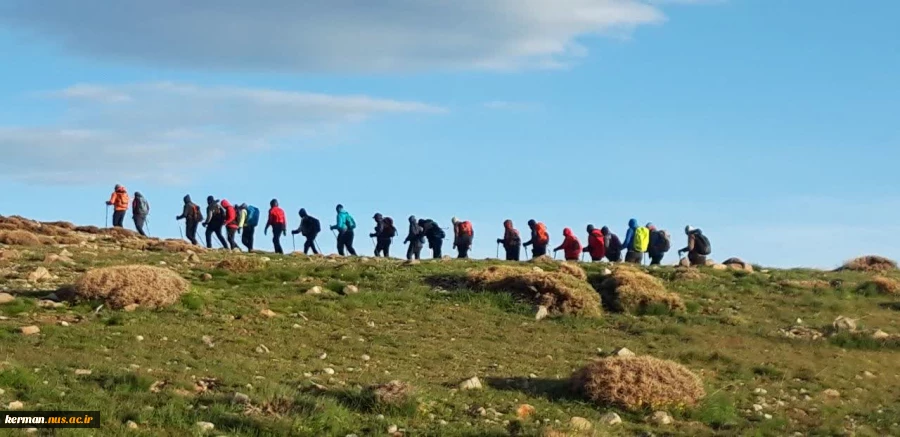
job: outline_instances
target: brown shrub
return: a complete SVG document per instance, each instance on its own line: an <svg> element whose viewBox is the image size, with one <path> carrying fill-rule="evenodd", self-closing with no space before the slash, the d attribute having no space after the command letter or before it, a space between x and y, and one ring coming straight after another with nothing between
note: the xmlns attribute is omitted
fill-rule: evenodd
<svg viewBox="0 0 900 437"><path fill-rule="evenodd" d="M227 258L218 263L216 267L225 270L235 273L243 273L258 270L264 267L264 263L259 258L246 256L237 256L233 257Z"/></svg>
<svg viewBox="0 0 900 437"><path fill-rule="evenodd" d="M10 231L4 231L0 232L0 243L9 245L28 246L34 246L41 245L42 243L38 236L28 231L22 230L14 230Z"/></svg>
<svg viewBox="0 0 900 437"><path fill-rule="evenodd" d="M553 258L547 255L544 255L534 258L528 261L532 263L537 263L552 264L556 262Z"/></svg>
<svg viewBox="0 0 900 437"><path fill-rule="evenodd" d="M73 229L77 232L85 233L90 234L98 234L103 233L101 229L95 226L78 226Z"/></svg>
<svg viewBox="0 0 900 437"><path fill-rule="evenodd" d="M892 278L881 276L877 276L872 279L862 284L859 288L866 288L871 287L875 289L878 293L891 295L900 294L900 281Z"/></svg>
<svg viewBox="0 0 900 437"><path fill-rule="evenodd" d="M823 280L783 280L778 282L779 285L783 287L792 288L807 289L809 290L830 288L831 284L828 282Z"/></svg>
<svg viewBox="0 0 900 437"><path fill-rule="evenodd" d="M17 260L17 259L21 258L21 254L18 251L9 249L0 250L0 262L5 261Z"/></svg>
<svg viewBox="0 0 900 437"><path fill-rule="evenodd" d="M145 238L136 232L123 228L114 227L103 230L103 233L110 236L114 239L119 240L131 238Z"/></svg>
<svg viewBox="0 0 900 437"><path fill-rule="evenodd" d="M89 271L78 280L72 287L79 298L86 299L100 299L105 301L110 307L118 309L135 303L146 308L158 308L167 306L177 302L181 295L189 290L189 283L175 272L164 268L142 265L128 265L95 269Z"/></svg>
<svg viewBox="0 0 900 437"><path fill-rule="evenodd" d="M869 272L883 272L897 269L897 263L894 261L884 257L871 255L860 257L847 262L840 268L837 270L845 270Z"/></svg>
<svg viewBox="0 0 900 437"><path fill-rule="evenodd" d="M664 305L673 311L685 309L685 304L679 295L667 291L662 281L644 272L629 266L619 266L614 269L611 275L601 281L598 288L604 307L617 312L625 312L640 313L649 306L659 304Z"/></svg>
<svg viewBox="0 0 900 437"><path fill-rule="evenodd" d="M1 224L0 222L0 231L4 231L17 230L21 229L15 224L6 222L2 222Z"/></svg>
<svg viewBox="0 0 900 437"><path fill-rule="evenodd" d="M568 274L574 277L583 281L587 281L587 275L584 269L579 266L575 263L571 262L562 262L559 267L559 271L563 273Z"/></svg>
<svg viewBox="0 0 900 437"><path fill-rule="evenodd" d="M61 235L54 238L57 244L70 245L79 245L85 240L75 235Z"/></svg>
<svg viewBox="0 0 900 437"><path fill-rule="evenodd" d="M679 267L675 269L674 279L677 281L691 281L700 280L705 277L698 269L689 267Z"/></svg>
<svg viewBox="0 0 900 437"><path fill-rule="evenodd" d="M588 283L565 273L536 271L529 267L511 266L492 266L487 268L469 271L466 278L471 286L497 291L507 291L516 293L547 307L551 313L560 314L571 314L596 317L601 315L601 309L598 295Z"/></svg>
<svg viewBox="0 0 900 437"><path fill-rule="evenodd" d="M573 389L600 406L615 406L632 410L640 410L646 408L688 407L696 405L706 394L699 377L680 364L647 356L640 357L611 357L595 361L575 373L572 378Z"/></svg>
<svg viewBox="0 0 900 437"><path fill-rule="evenodd" d="M42 222L42 226L51 226L71 231L75 231L76 227L75 225L69 222L63 221L57 221L53 222Z"/></svg>
<svg viewBox="0 0 900 437"><path fill-rule="evenodd" d="M45 245L55 245L56 241L54 237L43 235L38 235L37 237L40 242L40 244Z"/></svg>
<svg viewBox="0 0 900 437"><path fill-rule="evenodd" d="M177 239L166 239L168 240L152 241L148 245L147 250L154 251L179 253L188 252L188 251L199 252L206 250L199 246L195 246L190 243Z"/></svg>
<svg viewBox="0 0 900 437"><path fill-rule="evenodd" d="M125 239L117 239L117 241L123 249L138 250L145 250L149 247L150 243L148 240L136 238L129 238Z"/></svg>
<svg viewBox="0 0 900 437"><path fill-rule="evenodd" d="M412 389L411 385L395 380L387 383L368 387L365 392L376 404L391 406L399 406L411 401Z"/></svg>

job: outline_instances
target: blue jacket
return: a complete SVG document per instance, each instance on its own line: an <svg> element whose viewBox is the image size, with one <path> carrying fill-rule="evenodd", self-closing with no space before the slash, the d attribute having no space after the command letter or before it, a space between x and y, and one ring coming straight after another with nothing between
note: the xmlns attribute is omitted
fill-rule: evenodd
<svg viewBox="0 0 900 437"><path fill-rule="evenodd" d="M633 248L633 241L636 229L638 228L638 223L636 219L632 218L629 222L629 228L626 234L625 239L623 242L623 247L630 252Z"/></svg>
<svg viewBox="0 0 900 437"><path fill-rule="evenodd" d="M343 232L349 229L355 229L355 222L351 215L347 212L342 209L337 213L336 220L336 224L329 229L336 230Z"/></svg>

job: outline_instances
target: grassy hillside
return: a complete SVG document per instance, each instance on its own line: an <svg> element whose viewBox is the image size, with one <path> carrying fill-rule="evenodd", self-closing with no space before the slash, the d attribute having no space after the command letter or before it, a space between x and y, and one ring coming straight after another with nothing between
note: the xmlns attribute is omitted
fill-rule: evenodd
<svg viewBox="0 0 900 437"><path fill-rule="evenodd" d="M101 410L104 435L197 435L200 421L215 425L206 435L428 435L456 436L551 435L900 435L900 338L900 296L869 282L874 274L801 270L746 271L661 268L648 271L684 301L684 311L652 304L635 313L602 312L599 317L556 315L537 321L533 303L505 292L469 289L466 271L506 262L439 260L410 265L395 261L253 254L254 261L219 266L222 260L245 256L220 251L189 254L177 247L143 250L147 244L126 235L71 233L80 244L0 245L0 290L14 295L14 301L0 305L0 390L0 405L20 401L26 410ZM707 396L696 406L635 409L593 404L570 389L569 377L579 368L620 348L682 364L701 377ZM40 299L95 268L129 264L155 265L174 270L190 282L190 291L166 309L124 311L84 300L53 305ZM391 404L375 401L365 387L394 380L413 387L408 398ZM832 323L839 315L859 320L855 332L831 333ZM798 325L824 334L822 339L789 338L785 331ZM584 264L590 284L602 282L607 264ZM483 384L482 390L459 390L459 383L476 375ZM658 409L670 413L675 422L664 426L649 418ZM589 420L592 430L575 432L572 417ZM39 266L48 269L51 278L28 280ZM622 425L606 425L604 414L619 413ZM40 334L24 335L21 327L39 326ZM342 295L345 285L357 285L359 294ZM304 293L316 285L326 290L318 295ZM550 272L559 266L548 261L539 267ZM84 435L88 433L62 430L56 435ZM891 336L874 340L876 328ZM881 276L897 280L900 276L893 270ZM47 258L66 250L62 260Z"/></svg>

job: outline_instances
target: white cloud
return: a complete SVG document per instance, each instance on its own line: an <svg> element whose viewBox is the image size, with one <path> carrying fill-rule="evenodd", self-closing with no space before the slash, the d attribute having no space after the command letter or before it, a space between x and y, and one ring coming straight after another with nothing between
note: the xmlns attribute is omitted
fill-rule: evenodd
<svg viewBox="0 0 900 437"><path fill-rule="evenodd" d="M78 85L45 95L64 100L69 106L65 114L58 122L34 127L0 127L0 150L4 151L0 171L7 178L36 183L83 183L127 175L131 178L168 182L187 182L186 169L201 161L210 165L237 150L259 149L296 144L300 139L378 115L392 113L440 113L445 109L422 103L373 98L366 96L339 96L253 88L211 87L169 83L114 86Z"/></svg>
<svg viewBox="0 0 900 437"><path fill-rule="evenodd" d="M484 69L551 68L564 66L587 53L578 39L592 35L629 33L637 27L666 21L660 8L641 0L276 0L244 1L199 0L104 0L82 1L58 0L7 0L4 7L0 4L0 22L53 41L69 52L89 57L188 67L297 72L304 71L332 71L353 72L434 69ZM698 0L667 0L682 3Z"/></svg>

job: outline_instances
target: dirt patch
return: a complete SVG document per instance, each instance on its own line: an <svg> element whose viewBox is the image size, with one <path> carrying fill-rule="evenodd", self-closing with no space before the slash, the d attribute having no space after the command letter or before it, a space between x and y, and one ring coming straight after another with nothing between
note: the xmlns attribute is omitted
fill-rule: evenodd
<svg viewBox="0 0 900 437"><path fill-rule="evenodd" d="M777 283L782 287L791 288L795 288L811 290L816 289L824 289L832 287L829 282L822 280L782 280Z"/></svg>
<svg viewBox="0 0 900 437"><path fill-rule="evenodd" d="M882 272L886 271L897 270L897 263L894 261L884 257L871 255L857 258L847 262L840 268L837 270L844 270L868 272Z"/></svg>
<svg viewBox="0 0 900 437"><path fill-rule="evenodd" d="M90 300L99 299L104 301L112 308L119 309L132 304L137 304L144 308L158 308L168 306L178 301L181 295L189 290L189 283L175 272L162 268L143 265L127 265L95 269L88 272L79 279L72 287L77 297Z"/></svg>
<svg viewBox="0 0 900 437"><path fill-rule="evenodd" d="M601 315L600 300L593 288L586 282L565 273L555 272L536 271L529 267L507 266L493 266L487 268L469 271L467 277L470 287L496 291L505 291L512 292L525 297L540 305L546 306L552 314L570 314L595 317Z"/></svg>
<svg viewBox="0 0 900 437"><path fill-rule="evenodd" d="M264 262L257 258L246 256L234 256L236 257L227 258L219 262L215 267L220 269L235 273L243 273L258 270L264 267Z"/></svg>
<svg viewBox="0 0 900 437"><path fill-rule="evenodd" d="M664 305L673 311L680 311L685 309L685 305L680 296L668 291L661 280L635 268L627 266L619 266L614 269L611 275L600 279L601 281L597 287L602 299L604 307L616 312L624 312L641 313L649 307L657 305Z"/></svg>
<svg viewBox="0 0 900 437"><path fill-rule="evenodd" d="M864 289L871 288L881 294L894 295L900 294L900 281L892 278L881 276L877 276L872 279L860 285L859 289Z"/></svg>
<svg viewBox="0 0 900 437"><path fill-rule="evenodd" d="M9 231L4 231L0 232L0 243L8 245L25 246L37 246L42 244L41 240L36 235L31 232L23 230L13 230Z"/></svg>
<svg viewBox="0 0 900 437"><path fill-rule="evenodd" d="M367 388L366 393L372 401L379 405L396 406L402 405L410 401L412 393L412 387L408 384L396 380L387 383L373 386Z"/></svg>
<svg viewBox="0 0 900 437"><path fill-rule="evenodd" d="M819 340L824 338L824 334L822 332L805 326L796 325L791 327L779 330L779 334L787 338L814 341Z"/></svg>
<svg viewBox="0 0 900 437"><path fill-rule="evenodd" d="M705 395L703 384L699 377L680 364L647 356L640 357L611 357L595 361L574 374L572 378L572 388L600 406L615 406L631 410L640 410L645 408L688 407L696 405Z"/></svg>

